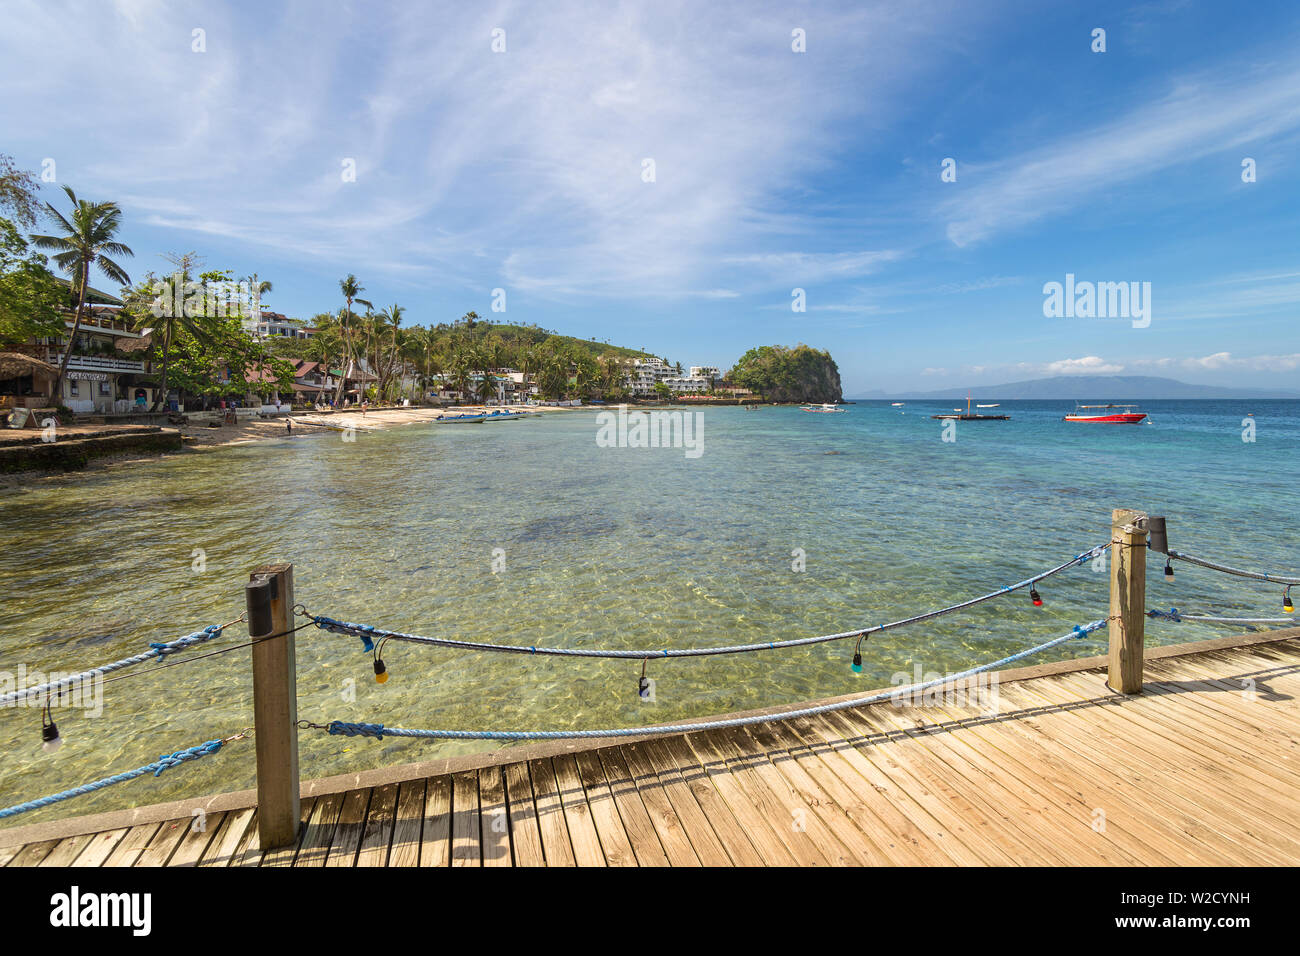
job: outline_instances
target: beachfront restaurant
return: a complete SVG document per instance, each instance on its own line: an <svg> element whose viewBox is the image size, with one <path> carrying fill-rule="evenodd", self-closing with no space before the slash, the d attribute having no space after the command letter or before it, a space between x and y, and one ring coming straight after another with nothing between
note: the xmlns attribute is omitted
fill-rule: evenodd
<svg viewBox="0 0 1300 956"><path fill-rule="evenodd" d="M120 311L121 300L89 288L83 315L74 338L72 334L74 319L70 310L65 318L65 334L35 338L25 343L9 346L10 351L57 370L68 351L66 370L56 397L50 394L55 376L37 369L33 375L24 375L0 381L0 394L6 395L10 406L41 408L62 405L81 415L127 414L152 405L156 384L148 378L149 367L144 355L149 343L148 332L133 330Z"/></svg>

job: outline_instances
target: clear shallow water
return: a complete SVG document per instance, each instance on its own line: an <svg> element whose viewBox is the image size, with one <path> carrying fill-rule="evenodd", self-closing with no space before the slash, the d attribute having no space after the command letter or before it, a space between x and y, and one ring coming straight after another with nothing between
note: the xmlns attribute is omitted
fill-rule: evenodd
<svg viewBox="0 0 1300 956"><path fill-rule="evenodd" d="M958 423L956 443L941 442L941 423L928 418L951 403L860 403L845 414L811 415L792 408L705 410L703 456L688 460L681 449L598 448L594 410L481 426L409 426L344 442L330 434L111 467L0 493L0 669L73 670L122 657L241 613L248 570L267 561L293 561L298 600L317 613L419 633L532 644L639 648L771 640L846 630L942 606L1019 580L1106 540L1113 506L1167 514L1172 546L1240 566L1297 572L1294 525L1300 402L1149 402L1150 426L1062 424L1069 402L1005 402L1010 422ZM391 644L385 654L392 680L377 686L359 641L310 629L298 633L299 716L314 721L361 720L413 727L558 729L634 725L801 701L885 686L897 672L952 672L1020 649L1106 614L1108 577L1083 567L1043 582L1044 609L1033 609L1023 593L877 638L864 646L864 674L850 672L851 641L781 652L650 663L658 702L646 705L635 694L640 663L480 655ZM42 755L37 710L0 709L0 807L65 789L251 724L248 650L106 685L104 714L55 713L67 742L57 755ZM254 786L253 745L246 740L213 757L15 819L19 823ZM1281 616L1280 589L1181 565L1171 587L1151 560L1148 605L1245 616ZM303 732L300 745L304 779L488 748L487 744L361 740ZM1231 633L1224 628L1149 622L1152 643L1172 643ZM1100 653L1105 634L1058 650L1058 657ZM1241 421L1252 411L1258 441L1243 444ZM806 571L791 571L796 547L806 552ZM206 571L191 570L196 547L206 552ZM491 573L495 548L504 550L505 571Z"/></svg>

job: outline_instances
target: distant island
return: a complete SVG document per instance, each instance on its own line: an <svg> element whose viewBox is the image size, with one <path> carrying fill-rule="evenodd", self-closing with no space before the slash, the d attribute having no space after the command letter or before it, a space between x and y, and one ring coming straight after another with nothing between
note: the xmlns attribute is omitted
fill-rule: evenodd
<svg viewBox="0 0 1300 956"><path fill-rule="evenodd" d="M929 392L906 391L891 393L878 390L856 396L865 399L901 398L947 400L965 398L968 392L981 398L1012 400L1136 401L1166 399L1285 399L1300 398L1300 392L1281 389L1248 389L1192 384L1166 378L1146 376L1071 376L1044 378L1003 384L953 388Z"/></svg>
<svg viewBox="0 0 1300 956"><path fill-rule="evenodd" d="M815 349L801 343L794 348L777 345L752 348L739 359L729 375L732 382L761 396L765 401L777 403L836 403L842 401L842 389L838 367L827 351Z"/></svg>

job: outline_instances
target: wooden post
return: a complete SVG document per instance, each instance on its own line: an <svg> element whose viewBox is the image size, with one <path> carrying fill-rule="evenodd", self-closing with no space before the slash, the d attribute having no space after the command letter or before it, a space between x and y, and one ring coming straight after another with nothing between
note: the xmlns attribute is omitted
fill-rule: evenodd
<svg viewBox="0 0 1300 956"><path fill-rule="evenodd" d="M1117 508L1112 514L1108 679L1107 684L1113 690L1126 694L1140 694L1143 684L1144 650L1146 542L1147 533L1144 524L1138 525L1146 516L1143 512Z"/></svg>
<svg viewBox="0 0 1300 956"><path fill-rule="evenodd" d="M257 776L257 813L260 848L264 850L296 843L300 820L300 791L297 736L295 635L291 631L294 600L292 564L276 564L259 567L251 573L246 595L251 639L278 633L285 636L256 643L251 647L254 693L254 710Z"/></svg>

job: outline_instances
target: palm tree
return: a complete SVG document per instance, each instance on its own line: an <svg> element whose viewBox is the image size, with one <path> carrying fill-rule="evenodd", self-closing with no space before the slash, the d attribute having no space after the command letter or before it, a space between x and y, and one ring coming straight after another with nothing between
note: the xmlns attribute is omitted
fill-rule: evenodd
<svg viewBox="0 0 1300 956"><path fill-rule="evenodd" d="M91 268L97 268L105 277L123 287L130 286L129 276L110 256L134 256L130 248L114 240L120 225L121 211L115 202L93 203L86 200L78 200L73 190L65 185L64 190L73 206L70 221L47 202L46 209L56 225L66 232L61 236L33 235L32 240L38 248L52 250L54 262L72 277L72 287L77 297L72 330L51 394L54 401L59 402L61 386L79 330L84 308Z"/></svg>
<svg viewBox="0 0 1300 956"><path fill-rule="evenodd" d="M355 360L355 350L351 342L352 336L351 328L353 319L352 306L355 301L369 308L371 303L358 297L364 290L356 276L350 274L338 282L345 301L345 310L341 318L340 329L343 347L343 360L346 364L341 369L342 374L340 378L335 397L336 405L341 403L347 376L352 373Z"/></svg>
<svg viewBox="0 0 1300 956"><path fill-rule="evenodd" d="M270 280L260 280L258 273L254 272L252 275L244 277L239 281L245 284L249 290L253 298L257 302L260 312L260 301L262 296L273 291L273 286Z"/></svg>
<svg viewBox="0 0 1300 956"><path fill-rule="evenodd" d="M378 351L384 348L383 338L387 338L387 359L380 374L379 389L381 396L390 383L398 365L399 341L400 327L405 310L402 306L394 304L380 311L377 316L379 331Z"/></svg>

